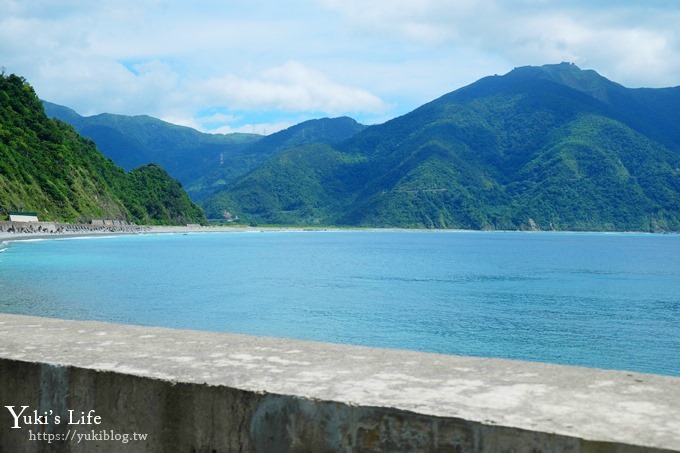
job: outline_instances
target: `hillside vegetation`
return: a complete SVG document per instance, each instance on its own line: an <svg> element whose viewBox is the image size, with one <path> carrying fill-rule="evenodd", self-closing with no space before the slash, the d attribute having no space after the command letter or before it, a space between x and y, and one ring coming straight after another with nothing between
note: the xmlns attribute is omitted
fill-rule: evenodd
<svg viewBox="0 0 680 453"><path fill-rule="evenodd" d="M503 76L488 77L433 101L408 114L380 125L370 127L333 146L307 145L283 151L203 203L210 213L227 210L253 223L339 224L364 226L487 229L680 231L680 88L658 89L629 89L608 80L593 71L583 71L572 64L519 68Z"/></svg>
<svg viewBox="0 0 680 453"><path fill-rule="evenodd" d="M47 115L70 124L82 135L93 140L101 151L118 165L129 171L143 165L156 164L167 170L172 176L187 186L207 173L223 164L226 156L227 162L233 154L262 138L260 135L235 133L231 134L205 134L188 127L175 125L146 115L130 116L105 113L92 116L82 116L70 108L43 101Z"/></svg>
<svg viewBox="0 0 680 453"><path fill-rule="evenodd" d="M265 137L242 148L223 154L223 160L220 164L200 178L192 182L188 187L188 192L192 197L200 202L209 197L214 193L228 187L239 178L262 165L271 158L286 150L305 145L335 145L355 135L366 127L348 116L337 118L325 118L306 121ZM211 218L220 217L216 211L207 208Z"/></svg>
<svg viewBox="0 0 680 453"><path fill-rule="evenodd" d="M115 219L141 224L179 224L205 222L205 218L200 208L192 203L177 182L161 169L155 166L142 167L128 174L99 152L92 141L83 138L70 126L57 120L47 119L42 104L29 84L20 76L1 74L0 79L0 219L15 210L36 211L42 220L77 222L95 219Z"/></svg>
<svg viewBox="0 0 680 453"><path fill-rule="evenodd" d="M384 227L494 229L680 231L680 88L630 89L609 80L592 70L583 70L570 63L552 65L519 67L502 76L486 77L383 124L367 127L347 117L306 121L269 136L204 134L147 117L127 117L105 114L84 118L69 109L46 103L50 112L88 133L104 150L107 155L120 165L151 162L166 167L171 175L181 180L192 198L202 206L209 218L238 218L250 224L338 225ZM197 147L197 143L210 144L210 148Z"/></svg>
<svg viewBox="0 0 680 453"><path fill-rule="evenodd" d="M311 143L336 144L354 135L366 127L347 117L309 120L267 136L240 133L222 134L207 134L187 127L179 126L145 115L130 116L105 113L92 116L82 116L70 108L49 102L43 101L48 116L59 119L72 125L81 134L93 140L106 156L127 170L151 163L159 165L180 181L193 199L199 201L233 182L283 150Z"/></svg>

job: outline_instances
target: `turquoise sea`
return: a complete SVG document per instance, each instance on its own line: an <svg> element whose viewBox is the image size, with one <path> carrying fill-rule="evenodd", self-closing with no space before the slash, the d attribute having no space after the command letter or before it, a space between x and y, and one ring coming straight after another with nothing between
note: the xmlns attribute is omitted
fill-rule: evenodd
<svg viewBox="0 0 680 453"><path fill-rule="evenodd" d="M680 376L680 235L637 234L481 232L337 231L329 232L275 232L168 234L5 243L0 248L0 312L275 336L466 355L498 357L647 372Z"/></svg>

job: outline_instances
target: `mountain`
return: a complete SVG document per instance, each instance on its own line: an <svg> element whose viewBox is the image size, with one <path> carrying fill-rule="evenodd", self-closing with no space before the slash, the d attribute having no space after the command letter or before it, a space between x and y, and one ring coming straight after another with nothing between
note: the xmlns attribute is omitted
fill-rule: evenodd
<svg viewBox="0 0 680 453"><path fill-rule="evenodd" d="M4 217L9 211L20 210L36 211L41 220L66 221L70 222L94 219L113 219L142 224L180 224L206 222L201 210L189 200L179 183L158 167L142 167L127 174L98 151L93 142L82 137L70 126L60 121L48 119L41 103L30 85L20 76L1 74L0 79L0 215Z"/></svg>
<svg viewBox="0 0 680 453"><path fill-rule="evenodd" d="M178 126L146 115L134 116L117 115L107 113L86 117L80 115L70 108L43 101L47 115L61 120L73 126L80 134L93 140L106 156L125 169L130 170L149 163L157 164L165 169L175 178L187 186L221 164L227 156L261 139L261 135L236 133L230 134L206 134L188 127Z"/></svg>
<svg viewBox="0 0 680 453"><path fill-rule="evenodd" d="M224 156L221 165L189 185L188 190L194 199L201 200L228 185L240 177L261 165L270 158L285 150L309 144L320 144L335 145L355 135L367 127L348 117L314 119L306 121L265 137L245 147Z"/></svg>
<svg viewBox="0 0 680 453"><path fill-rule="evenodd" d="M107 113L84 117L68 107L43 101L47 114L72 125L83 135L93 140L101 150L117 164L128 170L150 163L158 164L183 183L192 199L199 201L265 162L269 158L283 150L300 145L317 142L329 144L335 144L352 136L366 127L347 117L309 120L268 136L238 133L226 134L206 134L187 127L179 126L148 116L134 116L116 115Z"/></svg>
<svg viewBox="0 0 680 453"><path fill-rule="evenodd" d="M506 75L487 77L441 97L401 117L368 128L333 146L301 146L278 154L203 202L209 217L224 211L253 223L335 224L367 226L487 229L602 230L679 231L680 222L680 87L659 89L628 89L590 70L583 70L572 64L564 64L517 68Z"/></svg>
<svg viewBox="0 0 680 453"><path fill-rule="evenodd" d="M146 224L174 224L207 223L202 210L192 202L180 184L163 169L155 164L148 164L131 171L127 176L129 181L128 188L121 196L127 208L135 219L139 219L139 223Z"/></svg>

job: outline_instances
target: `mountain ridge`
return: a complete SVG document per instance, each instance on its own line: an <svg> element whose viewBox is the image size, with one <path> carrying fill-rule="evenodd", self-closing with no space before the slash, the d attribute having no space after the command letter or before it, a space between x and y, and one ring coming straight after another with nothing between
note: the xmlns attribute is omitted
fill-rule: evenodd
<svg viewBox="0 0 680 453"><path fill-rule="evenodd" d="M6 215L9 211L20 210L36 211L42 220L77 222L87 222L93 219L120 220L140 224L181 224L206 222L201 210L189 200L179 184L160 168L144 167L126 173L99 152L92 141L79 136L74 128L61 121L47 118L41 103L30 84L20 76L0 74L0 214Z"/></svg>
<svg viewBox="0 0 680 453"><path fill-rule="evenodd" d="M335 144L367 127L348 117L311 119L266 136L245 133L217 134L204 133L188 127L176 125L147 115L130 116L105 113L89 116L81 116L72 109L43 100L47 114L72 125L83 135L95 141L105 154L117 164L128 170L151 163L157 164L164 168L174 177L181 181L194 200L200 200L209 194L255 168L269 158L287 148L314 142Z"/></svg>
<svg viewBox="0 0 680 453"><path fill-rule="evenodd" d="M231 154L226 162L189 185L188 190L199 201L251 171L263 164L270 158L287 149L309 144L318 143L333 145L343 141L366 128L366 126L349 117L338 117L336 118L319 118L305 121L264 137L257 141Z"/></svg>
<svg viewBox="0 0 680 453"><path fill-rule="evenodd" d="M258 168L203 204L210 215L220 206L254 223L288 223L296 218L296 211L305 222L346 225L486 229L632 230L653 231L680 230L680 138L667 115L680 109L680 88L631 90L590 71L583 71L571 64L518 68L502 76L491 76L444 95L416 109L381 125L371 126L325 152L328 157L336 155L336 164L324 163L323 168L337 168L329 174L313 164L305 173L308 184L282 183L275 193L264 190L267 178L284 181L279 175L292 171L285 161L286 153L298 153L297 162L313 161L313 150L303 147L281 153L268 162L266 177ZM342 186L331 210L318 204L324 196L302 193L305 187L318 187L319 175ZM297 173L306 167L298 164Z"/></svg>
<svg viewBox="0 0 680 453"><path fill-rule="evenodd" d="M309 120L267 137L261 137L223 156L219 166L207 166L187 186L211 218L238 217L252 223L323 224L370 226L485 229L628 230L657 231L680 230L680 126L680 88L628 88L604 77L595 71L564 62L559 64L518 67L504 75L489 76L438 97L406 114L368 128L349 118ZM334 121L340 135L322 134L324 121Z"/></svg>
<svg viewBox="0 0 680 453"><path fill-rule="evenodd" d="M56 118L71 124L81 134L95 141L104 154L126 170L130 170L151 163L159 165L185 185L190 183L204 173L218 164L222 153L239 149L254 141L259 140L261 136L254 134L205 134L191 128L170 123L148 115L139 115L131 116L105 113L89 116L82 116L70 108L46 101L42 101L48 116Z"/></svg>

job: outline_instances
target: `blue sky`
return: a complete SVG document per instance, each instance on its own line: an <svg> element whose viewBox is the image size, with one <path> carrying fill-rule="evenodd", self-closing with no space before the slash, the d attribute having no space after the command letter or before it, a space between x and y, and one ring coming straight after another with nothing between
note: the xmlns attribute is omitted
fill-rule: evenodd
<svg viewBox="0 0 680 453"><path fill-rule="evenodd" d="M271 133L309 118L348 115L368 124L383 122L486 75L507 73L512 67L570 61L630 87L680 86L680 0L619 1L483 0L196 0L190 1L168 0L0 0L0 67L28 78L41 98L71 107L85 116L98 113L145 114L206 131Z"/></svg>

